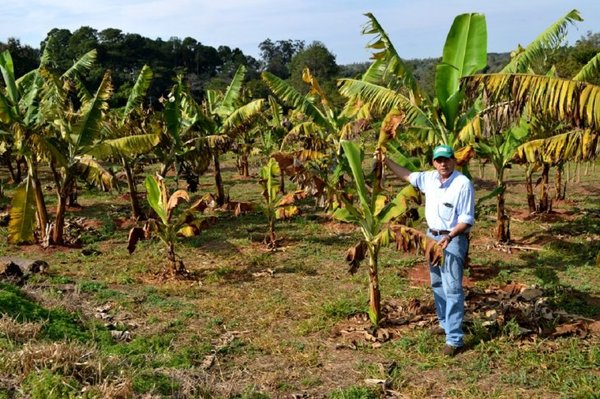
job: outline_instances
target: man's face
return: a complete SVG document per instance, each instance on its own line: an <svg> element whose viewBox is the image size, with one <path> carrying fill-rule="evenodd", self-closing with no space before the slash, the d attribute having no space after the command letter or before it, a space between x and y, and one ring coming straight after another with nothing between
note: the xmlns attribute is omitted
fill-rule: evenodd
<svg viewBox="0 0 600 399"><path fill-rule="evenodd" d="M456 160L453 158L439 157L433 160L433 164L435 168L438 172L442 178L448 178L453 172L456 165Z"/></svg>

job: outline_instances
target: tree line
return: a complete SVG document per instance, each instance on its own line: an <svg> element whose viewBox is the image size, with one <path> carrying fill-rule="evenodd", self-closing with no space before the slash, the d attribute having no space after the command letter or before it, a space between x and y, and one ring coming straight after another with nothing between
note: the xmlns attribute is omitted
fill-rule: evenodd
<svg viewBox="0 0 600 399"><path fill-rule="evenodd" d="M338 78L358 77L367 70L370 62L337 65L335 57L322 42L314 42L307 45L305 41L290 39L274 41L268 38L259 44L260 58L256 59L237 48L221 45L216 48L202 43L193 37L180 38L172 35L168 40L148 38L135 33L127 33L115 28L100 30L87 26L83 26L73 32L63 28L55 28L49 31L38 49L22 44L18 38L11 37L5 42L0 42L0 51L9 50L15 62L15 75L20 76L37 67L44 48L50 43L55 59L54 69L65 72L71 65L72 61L79 58L91 50L97 49L98 61L85 79L92 88L99 84L105 70L111 70L113 83L119 88L111 100L114 106L123 105L138 73L144 65L149 65L154 72L154 79L148 93L148 101L154 105L171 87L176 76L183 73L193 95L200 97L206 89L224 89L239 66L244 65L247 70L247 87L251 89L253 98L266 97L268 90L260 79L260 72L267 71L283 79L288 79L297 90L306 91L306 86L302 81L302 69L307 66L318 79L333 101L343 102L336 94L335 83ZM572 45L563 45L547 55L546 64L555 66L558 77L571 77L600 50L600 33L588 32ZM435 67L440 58L407 59L407 65L411 68L416 79L426 91L433 94ZM511 54L489 52L486 72L497 72L509 61ZM538 70L547 69L542 65L537 65Z"/></svg>

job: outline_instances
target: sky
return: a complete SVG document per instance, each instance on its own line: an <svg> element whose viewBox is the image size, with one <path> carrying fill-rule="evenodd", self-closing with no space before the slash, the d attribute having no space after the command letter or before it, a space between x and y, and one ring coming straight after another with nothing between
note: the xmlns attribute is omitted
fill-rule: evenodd
<svg viewBox="0 0 600 399"><path fill-rule="evenodd" d="M485 13L488 30L488 52L511 52L518 44L526 45L558 19L573 9L579 10L584 20L569 27L568 43L573 44L589 31L600 32L600 1L595 0L318 0L1 0L0 41L6 42L10 37L19 39L22 44L37 48L52 28L68 29L73 32L83 25L100 31L107 28L116 28L126 33L136 33L152 39L163 39L192 37L202 44L217 47L223 45L241 49L245 54L260 59L259 44L265 40L303 40L307 45L315 41L323 43L335 57L339 65L368 61L370 54L366 46L371 36L361 35L361 29L368 20L364 13L371 12L389 36L399 55L404 59L436 57L441 56L445 38L455 16L467 12Z"/></svg>

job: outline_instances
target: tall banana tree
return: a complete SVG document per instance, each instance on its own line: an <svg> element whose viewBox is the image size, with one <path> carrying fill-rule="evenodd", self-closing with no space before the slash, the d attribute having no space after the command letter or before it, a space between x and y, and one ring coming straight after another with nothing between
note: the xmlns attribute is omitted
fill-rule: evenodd
<svg viewBox="0 0 600 399"><path fill-rule="evenodd" d="M166 98L161 98L164 108L161 114L164 125L164 131L161 137L161 142L155 149L155 153L162 163L161 176L166 176L170 167L175 166L178 177L183 177L188 181L188 185L192 191L199 176L206 172L210 163L210 155L208 146L201 130L197 125L198 121L201 117L200 106L192 96L189 88L186 84L182 75L178 75L174 85Z"/></svg>
<svg viewBox="0 0 600 399"><path fill-rule="evenodd" d="M9 241L13 243L30 242L34 241L34 233L35 215L37 216L41 240L46 242L49 223L48 214L38 175L38 165L40 161L46 158L44 131L47 121L42 117L40 106L44 81L42 74L51 63L52 55L49 50L52 46L46 46L38 68L29 72L17 79L15 78L13 61L8 51L3 52L0 57L0 68L5 85L5 91L0 94L0 120L12 136L17 153L25 159L27 166L27 177L25 182L19 187L11 205L11 221L9 227ZM92 66L96 58L96 51L92 50L76 60L70 68L60 76L65 79L77 79L77 75L86 71ZM29 211L33 206L37 210L33 213Z"/></svg>
<svg viewBox="0 0 600 399"><path fill-rule="evenodd" d="M597 104L600 104L600 86L579 81L549 76L526 74L487 74L471 76L465 79L468 85L475 90L484 89L490 96L490 102L495 103L504 102L508 100L527 108L528 112L541 118L564 122L576 128L583 129L588 129L592 132L598 132L600 128L600 113Z"/></svg>
<svg viewBox="0 0 600 399"><path fill-rule="evenodd" d="M350 117L333 106L320 86L318 80L311 73L309 69L305 68L302 75L304 82L310 86L310 90L306 96L297 91L291 84L268 72L263 72L261 76L263 80L279 100L296 112L296 121L284 139L281 150L285 150L285 146L292 146L295 142L301 142L304 148L315 151L330 152L340 152L340 140L347 136L360 125Z"/></svg>
<svg viewBox="0 0 600 399"><path fill-rule="evenodd" d="M45 228L48 222L48 215L38 175L38 168L39 156L36 145L39 139L41 132L38 121L39 108L38 103L38 94L42 81L37 73L30 73L27 78L16 79L14 72L14 64L8 49L0 54L0 69L4 82L4 90L0 91L0 117L5 135L9 136L16 152L26 160L27 166L27 178L17 189L11 208L11 221L9 227L9 242L15 243L30 242L34 241L34 223L36 213L40 228L42 239L44 238ZM35 213L30 211L35 208Z"/></svg>
<svg viewBox="0 0 600 399"><path fill-rule="evenodd" d="M502 130L504 134L496 134L484 139L480 140L475 146L478 157L489 160L495 169L496 179L497 198L496 217L496 227L495 238L501 242L509 242L511 238L509 218L505 209L505 172L510 167L517 149L526 139L529 133L528 123L525 119L521 119L520 124L512 126Z"/></svg>
<svg viewBox="0 0 600 399"><path fill-rule="evenodd" d="M489 91L473 91L467 87L467 93L473 100L477 99L483 106L482 110L475 115L464 127L459 134L459 140L467 142L474 142L478 157L488 160L494 167L496 172L497 188L497 198L496 239L504 242L510 240L510 229L509 216L505 209L504 190L505 190L504 171L513 161L519 145L533 138L551 135L556 123L550 126L544 119L537 118L525 105L509 95L502 101L491 101ZM569 25L581 19L577 10L572 10L549 27L524 48L520 47L512 53L512 58L498 75L515 72L526 74L532 74L536 70L543 70L547 52L555 50L562 43ZM527 201L532 202L532 188L528 185L528 191L531 191ZM552 76L553 70L551 69L545 73ZM469 77L463 79L468 82ZM540 127L548 125L545 129Z"/></svg>
<svg viewBox="0 0 600 399"><path fill-rule="evenodd" d="M566 162L571 161L580 162L588 160L596 156L591 149L594 145L587 145L595 140L592 132L583 132L572 129L569 124L559 120L534 116L529 117L532 127L530 141L522 145L515 156L515 162L527 164L526 183L530 213L535 212L551 211L551 201L549 197L547 188L549 177L549 169L553 166L557 167L556 180L556 199L564 199L567 183L562 181L562 173ZM598 54L585 65L581 69L571 80L587 82L600 74L600 54ZM542 170L539 205L536 205L533 187L532 174L537 168ZM562 19L564 25L571 21L577 21L581 20L575 10ZM552 68L548 76L555 76L554 70Z"/></svg>
<svg viewBox="0 0 600 399"><path fill-rule="evenodd" d="M199 109L197 121L197 126L201 130L202 138L208 146L213 162L217 204L222 205L226 201L220 165L220 155L227 151L233 139L242 133L250 130L262 111L265 99L257 99L248 102L244 100L243 91L243 83L246 69L242 64L237 70L230 84L224 92L219 92L207 89L204 100Z"/></svg>
<svg viewBox="0 0 600 399"><path fill-rule="evenodd" d="M460 86L460 79L484 68L487 63L487 30L485 18L482 14L463 14L456 17L450 29L444 46L442 60L436 67L435 82L435 96L431 97L421 88L407 66L397 53L386 33L373 15L365 14L370 19L363 29L363 34L376 35L369 45L373 52L373 63L361 79L341 79L340 93L349 99L348 111L357 104L366 102L372 114L383 116L391 112L402 111L405 116L404 129L409 132L417 132L420 142L427 144L420 150L427 154L429 147L442 143L457 146L458 133L478 111L478 103L467 104L464 91Z"/></svg>
<svg viewBox="0 0 600 399"><path fill-rule="evenodd" d="M159 143L161 133L152 131L158 129L158 125L151 122L149 114L143 109L142 104L152 80L153 73L149 66L144 65L139 74L127 100L126 104L122 109L114 110L109 113L103 128L103 139L89 150L86 154L99 159L105 159L111 157L119 159L125 172L130 196L130 201L133 219L141 219L145 217L140 205L137 191L133 165L138 156L148 152Z"/></svg>
<svg viewBox="0 0 600 399"><path fill-rule="evenodd" d="M100 137L103 118L105 113L108 109L108 101L113 91L109 73L105 74L95 94L91 96L83 87L79 85L79 93L80 106L75 106L71 99L64 80L48 71L44 70L42 74L44 78L43 94L41 104L41 112L44 119L50 122L47 128L50 137L45 138L42 145L45 153L49 155L51 166L54 172L57 195L58 199L52 235L52 242L60 245L64 243L64 222L67 200L73 189L78 177L83 176L109 182L113 177L88 155L96 143L96 139Z"/></svg>
<svg viewBox="0 0 600 399"><path fill-rule="evenodd" d="M325 207L336 207L336 192L343 190L343 175L339 166L341 153L340 140L348 139L368 129L370 116L366 111L359 106L356 115L349 115L334 107L321 87L317 79L311 73L309 69L305 68L302 75L303 80L310 88L307 94L303 95L287 82L268 72L262 72L262 78L279 101L292 109L291 116L288 121L292 125L287 132L282 141L279 154L273 154L278 159L284 161L293 160L298 175L293 177L315 193L313 193ZM285 170L285 166L280 162L280 169ZM283 192L283 178L280 188Z"/></svg>
<svg viewBox="0 0 600 399"><path fill-rule="evenodd" d="M41 70L44 80L43 93L40 104L41 114L44 120L49 122L46 128L48 136L41 143L44 152L49 159L51 168L54 173L58 201L52 234L52 241L56 244L64 244L64 223L67 201L78 178L102 184L104 187L113 185L113 177L97 159L118 155L135 154L149 150L157 141L156 134L141 134L108 139L104 138L106 116L109 110L108 102L113 92L110 73L106 72L94 95L88 92L76 77L63 76L59 77L46 70ZM73 101L69 87L77 87L78 102ZM126 119L131 111L127 108L120 126L124 130ZM127 104L132 108L138 99L134 99Z"/></svg>

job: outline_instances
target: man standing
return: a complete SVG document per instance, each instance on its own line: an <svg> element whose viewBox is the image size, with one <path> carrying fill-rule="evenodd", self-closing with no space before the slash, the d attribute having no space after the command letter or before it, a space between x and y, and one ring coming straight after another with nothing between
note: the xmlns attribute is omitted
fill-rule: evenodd
<svg viewBox="0 0 600 399"><path fill-rule="evenodd" d="M453 149L446 145L439 145L433 149L433 165L436 171L416 172L412 173L407 169L398 165L386 157L384 161L391 171L423 192L425 196L425 216L428 227L427 235L437 241L444 250L444 260L441 266L430 266L430 274L439 326L438 331L446 334L446 345L442 351L444 355L454 356L464 344L462 325L464 314L464 293L462 284L463 270L469 246L468 233L474 223L475 205L473 184L466 176L455 170L456 162Z"/></svg>

